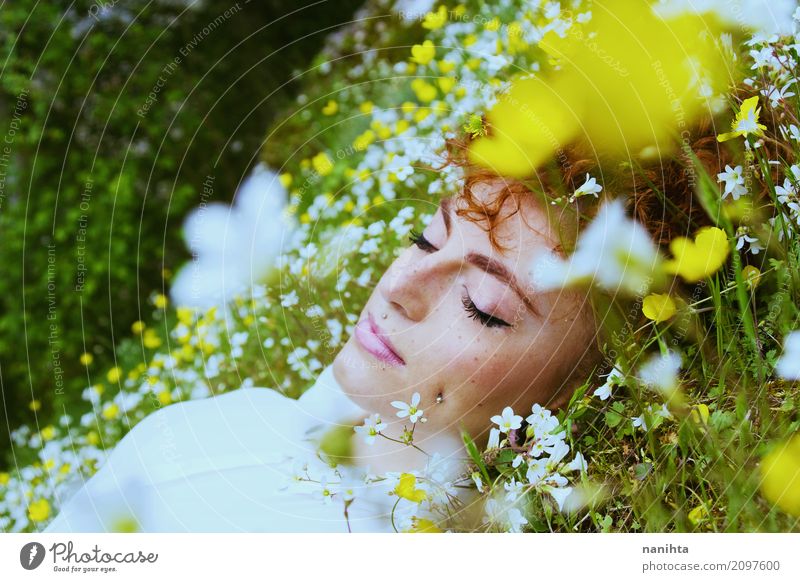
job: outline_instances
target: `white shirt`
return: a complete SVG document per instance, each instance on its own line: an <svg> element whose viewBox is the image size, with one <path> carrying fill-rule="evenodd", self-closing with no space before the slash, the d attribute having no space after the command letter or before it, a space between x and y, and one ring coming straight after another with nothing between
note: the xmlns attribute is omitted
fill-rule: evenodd
<svg viewBox="0 0 800 582"><path fill-rule="evenodd" d="M131 529L152 532L348 532L380 532L395 532L389 516L398 497L389 494L395 484L391 480L357 485L345 520L343 495L339 494L325 502L319 494L323 487L313 483L291 483L298 466L308 462L312 476L331 469L317 457L317 437L336 425L359 423L367 414L341 391L330 364L320 375L314 385L296 401L268 388L243 388L214 397L171 404L147 416L121 439L100 469L71 496L44 532L99 532Z"/></svg>

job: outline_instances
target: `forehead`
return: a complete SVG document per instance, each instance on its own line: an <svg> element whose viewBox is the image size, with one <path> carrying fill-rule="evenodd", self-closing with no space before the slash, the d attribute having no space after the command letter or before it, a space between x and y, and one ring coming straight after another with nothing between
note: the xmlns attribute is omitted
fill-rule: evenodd
<svg viewBox="0 0 800 582"><path fill-rule="evenodd" d="M468 217L456 217L456 208L467 208L468 202L463 194L453 196L442 204L442 213L449 206L452 213L452 219L457 222L462 235L472 246L479 245L483 252L513 260L527 258L539 251L544 247L551 249L558 248L560 241L558 228L559 223L546 203L538 196L532 193L507 196L501 201L506 183L500 180L477 183L470 188L472 201L484 207L493 214L497 213L493 221L492 230L495 237L502 249L493 248L487 230L489 224L487 219L481 218L478 224L473 221L476 215L472 214Z"/></svg>

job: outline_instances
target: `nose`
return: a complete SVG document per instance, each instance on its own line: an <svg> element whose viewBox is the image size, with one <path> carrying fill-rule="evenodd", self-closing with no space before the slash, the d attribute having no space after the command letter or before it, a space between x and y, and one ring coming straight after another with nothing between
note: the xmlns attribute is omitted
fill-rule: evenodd
<svg viewBox="0 0 800 582"><path fill-rule="evenodd" d="M441 301L452 284L456 273L460 270L462 263L459 258L446 255L444 250L420 257L411 248L394 261L381 280L379 287L383 299L393 308L412 321L423 321Z"/></svg>

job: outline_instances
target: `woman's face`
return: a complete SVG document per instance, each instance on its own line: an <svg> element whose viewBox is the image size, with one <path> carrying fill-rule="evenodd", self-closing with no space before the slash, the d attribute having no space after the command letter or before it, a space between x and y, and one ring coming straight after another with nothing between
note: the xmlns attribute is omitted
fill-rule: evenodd
<svg viewBox="0 0 800 582"><path fill-rule="evenodd" d="M559 405L568 394L553 395L589 346L594 327L585 293L561 291L539 292L527 272L536 253L557 248L558 235L532 194L515 214L516 204L510 197L502 207L502 216L509 216L494 228L506 252L494 250L484 226L456 216L457 196L445 199L419 239L400 254L383 276L362 311L355 330L334 361L334 375L346 394L364 409L380 413L387 422L396 415L391 400L410 402L413 392L419 392L429 429L454 430L464 427L476 436L489 426L489 418L509 405L524 416L532 404ZM501 191L502 181L481 183L473 188L474 196L486 204ZM435 403L441 393L442 403Z"/></svg>

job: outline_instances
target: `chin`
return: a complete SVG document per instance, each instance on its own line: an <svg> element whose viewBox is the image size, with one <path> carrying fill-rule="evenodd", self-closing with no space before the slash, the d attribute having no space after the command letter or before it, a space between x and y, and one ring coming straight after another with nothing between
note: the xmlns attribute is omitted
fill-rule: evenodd
<svg viewBox="0 0 800 582"><path fill-rule="evenodd" d="M387 367L362 351L356 344L356 339L352 336L337 354L333 362L333 374L342 391L354 402L365 410L385 414L387 410L392 410L389 401L394 400L391 388L394 382L387 382L387 373L391 373L391 367ZM384 388L378 392L379 387Z"/></svg>

